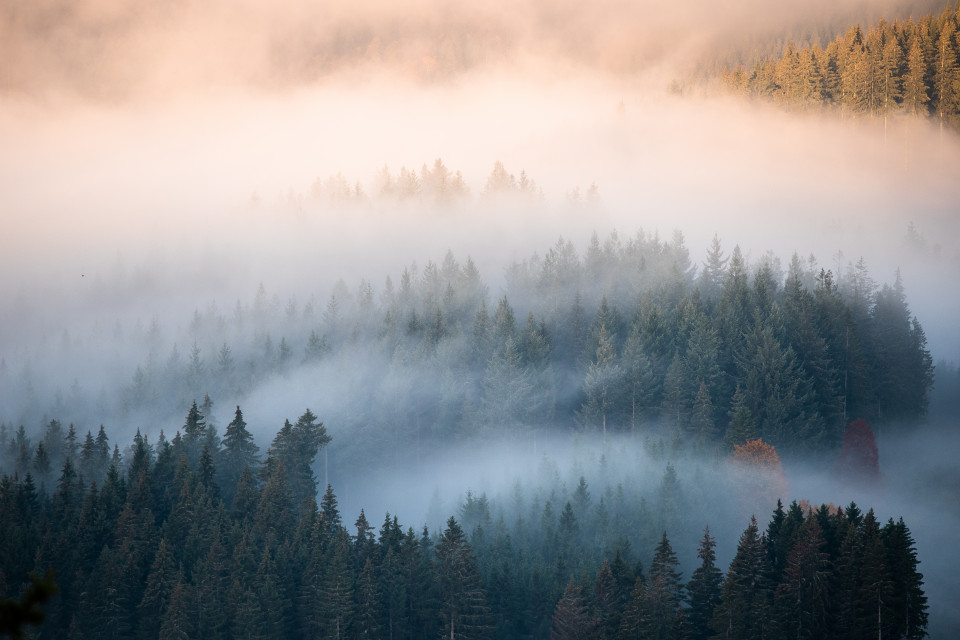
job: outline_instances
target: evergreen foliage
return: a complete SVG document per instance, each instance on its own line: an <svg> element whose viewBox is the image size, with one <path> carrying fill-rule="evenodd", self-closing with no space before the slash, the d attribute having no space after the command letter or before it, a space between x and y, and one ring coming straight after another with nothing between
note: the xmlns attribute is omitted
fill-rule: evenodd
<svg viewBox="0 0 960 640"><path fill-rule="evenodd" d="M914 540L903 519L880 526L872 510L864 514L854 503L844 509L777 506L763 536L755 518L741 536L737 552L725 574L716 566L715 541L707 527L696 550L700 563L684 584L677 555L665 530L657 539L650 529L655 520L672 522L682 540L686 526L681 516L652 516L642 500L635 506L609 487L590 486L583 475L569 490L557 484L542 493L564 503L562 511L536 497L529 506L541 519L520 516L512 528L490 516L504 511L484 494L468 494L458 510L470 533L452 516L440 534L404 532L396 517L385 515L378 536L361 509L353 536L343 524L332 487L327 487L319 507L311 495L294 509L284 460L278 460L258 483L247 465L241 472L231 506L217 489L209 459L223 459L221 450L204 450L194 466L183 452L175 469L165 476L159 468L166 450L154 451L139 433L128 451L126 473L111 465L102 484L81 480L68 456L51 494L35 486L30 475L0 477L0 591L5 629L15 635L25 620L39 625L36 637L205 638L221 639L310 637L353 638L638 638L885 637L924 638L928 611ZM48 593L42 621L34 607L26 618L18 612L16 576L56 570L61 593ZM688 511L692 505L670 463L659 486L660 513ZM624 531L647 530L636 546L653 553L646 571L636 562ZM754 444L750 450L764 464L772 464L772 448ZM308 413L298 422L311 433L320 434L317 418ZM287 422L274 444L291 443L296 427ZM161 475L168 486L158 495L151 482ZM307 442L308 453L326 442L319 437Z"/></svg>
<svg viewBox="0 0 960 640"><path fill-rule="evenodd" d="M224 327L241 337L227 355L232 365L192 367L198 389L226 389L240 399L277 374L273 354L267 359L258 347L274 325L281 325L290 351L307 350L318 334L324 336L323 356L286 360L284 375L318 375L334 383L335 408L327 407L342 434L336 446L341 466L390 464L416 446L418 454L440 443L504 435L532 441L549 432L579 431L675 438L682 447L707 453L759 438L776 446L781 456L838 452L845 426L860 417L878 428L910 429L924 419L934 374L922 324L911 314L900 276L887 286L874 282L861 259L841 277L795 257L785 278L764 259L751 266L737 246L726 256L717 238L705 257L703 272L695 274L681 235L667 241L641 231L630 237L593 238L582 257L567 240L508 268L505 293L492 305L476 266L462 267L450 253L442 264L407 268L399 283L377 295L368 280L355 295L344 285L332 299L323 320L306 313L273 318L265 287L233 316L204 319L200 326ZM220 438L208 393L201 404L193 402L175 437L145 444L165 459L163 474L184 455L193 467L208 447L217 484L229 503L244 466L264 477L282 460L295 510L317 482L302 461L326 440L326 430L309 411L277 435L262 460L239 406ZM0 438L0 464L41 484L53 482L68 453L80 448L74 467L85 480L103 481L114 448L101 428L80 439L57 419L43 418L40 434L5 426ZM162 415L163 401L183 395L176 382L191 373L190 364L174 353L166 364L170 379L160 376L150 350L141 364L155 415ZM215 331L208 338L222 345L222 332Z"/></svg>
<svg viewBox="0 0 960 640"><path fill-rule="evenodd" d="M935 119L942 126L960 129L960 44L956 36L960 22L960 6L951 7L948 3L939 15L928 15L890 23L883 19L864 33L859 25L851 27L823 48L813 44L799 48L789 41L780 55L756 61L749 70L742 67L723 70L722 81L732 92L760 97L797 110L826 109L837 110L845 117L866 116L886 118L899 113Z"/></svg>

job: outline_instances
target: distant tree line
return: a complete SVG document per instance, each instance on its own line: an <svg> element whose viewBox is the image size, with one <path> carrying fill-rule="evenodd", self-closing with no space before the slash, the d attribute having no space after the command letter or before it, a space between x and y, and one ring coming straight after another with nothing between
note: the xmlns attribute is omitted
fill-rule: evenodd
<svg viewBox="0 0 960 640"><path fill-rule="evenodd" d="M441 531L405 529L388 512L378 530L362 511L352 526L343 521L333 489L328 485L319 502L311 465L328 438L324 425L308 410L294 423L285 421L262 460L248 433L240 408L221 439L194 403L176 437L150 443L138 433L124 454L102 434L77 446L66 433L60 443L63 462L54 482L37 485L31 472L0 477L0 599L13 604L30 572L54 571L60 590L44 606L45 619L28 637L45 638L544 638L701 638L890 637L923 638L928 610L914 542L903 519L880 525L871 509L865 514L853 503L845 509L778 504L764 533L752 519L725 574L716 563L715 540L707 528L697 546L698 564L686 581L668 534L689 532L691 521L704 521L716 497L693 498L714 480L685 488L669 463L651 503L628 495L623 485L602 488L595 496L583 477L570 489L553 473L541 489L515 488L512 510L469 492ZM772 447L758 443L739 454L776 473L780 466ZM652 554L645 568L632 549Z"/></svg>
<svg viewBox="0 0 960 640"><path fill-rule="evenodd" d="M835 108L845 115L867 115L880 117L898 113L934 118L957 131L960 127L960 4L953 8L947 7L938 15L928 14L914 20L888 22L883 20L865 32L859 25L851 27L823 48L816 45L798 48L789 42L781 57L759 60L749 69L739 67L725 70L722 77L727 86L737 93L767 98L793 108Z"/></svg>

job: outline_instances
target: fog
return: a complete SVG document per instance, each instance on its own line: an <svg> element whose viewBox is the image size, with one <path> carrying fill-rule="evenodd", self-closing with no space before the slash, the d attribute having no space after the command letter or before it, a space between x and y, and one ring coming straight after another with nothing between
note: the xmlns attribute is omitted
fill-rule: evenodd
<svg viewBox="0 0 960 640"><path fill-rule="evenodd" d="M736 550L737 540L754 514L763 532L775 507L776 497L746 490L731 478L731 467L725 462L670 451L669 445L657 452L654 441L614 437L606 441L540 437L507 448L495 444L448 450L416 473L405 475L399 484L394 474L373 471L353 481L338 494L345 513L354 514L363 506L367 514L398 513L402 523L426 523L433 531L442 528L449 514L462 515L468 491L476 498L489 498L491 520L485 525L490 536L499 526L514 527L518 517L530 523L531 511L551 500L555 514L572 498L580 478L585 478L592 499L591 509L603 498L612 511L618 491L623 490L629 502L645 499L650 521L623 534L631 544L632 557L648 564L653 551L652 535L656 539L665 523L662 490L667 464L676 468L684 513L667 521L674 526L669 535L687 580L697 564L696 546L706 524L717 541L718 566L727 567ZM854 501L862 510L873 509L880 524L903 517L914 537L930 604L930 637L949 637L960 622L954 561L939 551L951 547L960 519L955 499L959 479L951 453L959 443L951 425L937 428L925 439L899 436L879 437L881 478L877 484L840 482L832 466L785 464L789 492L783 505L792 500L845 507ZM939 444L934 449L929 445L934 437Z"/></svg>
<svg viewBox="0 0 960 640"><path fill-rule="evenodd" d="M770 252L786 266L794 252L840 274L862 257L875 280L890 284L900 268L911 311L922 321L934 360L960 361L960 339L957 335L960 219L960 138L928 122L906 119L844 121L833 115L786 113L772 106L731 100L694 82L716 60L736 62L803 32L827 41L851 22L917 15L939 3L816 2L774 9L759 0L723 5L698 2L668 9L651 3L606 2L603 9L542 1L452 8L437 2L323 4L287 1L282 11L255 3L165 3L137 9L91 0L79 3L7 3L0 13L0 347L8 405L0 408L0 421L14 423L30 404L33 430L53 416L89 429L106 422L114 442L126 443L134 430L176 432L188 407L166 407L163 418L145 413L97 415L130 385L138 364L166 361L174 344L185 359L196 344L211 364L221 342L246 337L239 329L191 331L194 314L213 319L253 308L261 284L267 293L276 341L285 329L279 308L312 306L318 318L341 280L352 293L366 280L377 297L412 264L441 263L446 253L475 261L493 303L510 290L509 265L547 252L562 236L583 253L592 233L683 235L693 264L700 265L715 233L727 252L739 244L752 265ZM236 395L233 389L213 398L220 426L239 402L263 450L282 422L311 407L326 424L334 444L316 474L333 480L348 518L363 506L374 522L387 510L412 527L455 510L468 489L507 496L516 480L552 459L566 483L596 472L597 450L584 443L526 434L511 446L464 452L430 445L388 468L404 478L402 495L388 493L376 470L355 467L367 434L348 433L336 421L358 401L344 391L392 364L372 357L367 361L304 366ZM868 495L835 486L822 469L787 468L792 498L876 508L881 521L903 515L916 538L922 560L944 549L960 515L939 510L928 487L956 485L956 466L948 459L916 475L931 452L950 449L929 439L879 441L887 488ZM381 195L381 174L433 167L437 157L470 191L452 202ZM948 585L949 557L920 566L928 576L932 631L960 623ZM500 197L485 187L497 161L519 180L523 171L540 190L526 199ZM710 526L720 533L721 562L728 560L745 522L732 518ZM647 460L640 443L623 465L643 468L651 485L661 478L665 459ZM357 198L334 197L343 184L363 193ZM163 334L151 344L154 323Z"/></svg>
<svg viewBox="0 0 960 640"><path fill-rule="evenodd" d="M377 284L413 260L440 259L448 248L461 258L472 255L496 293L504 264L550 246L561 235L583 246L591 232L658 230L664 238L681 229L695 263L701 262L711 238L718 233L728 250L737 243L753 261L769 250L786 262L794 251L840 272L862 257L876 280L889 282L900 267L913 312L922 319L935 357L956 360L960 348L950 322L958 307L957 297L940 294L960 271L960 257L948 239L958 237L956 167L960 158L956 137L919 122L871 122L852 123L779 112L772 108L665 94L654 81L640 89L586 76L529 80L508 74L476 77L453 86L419 88L391 80L292 92L281 97L230 95L152 107L80 107L65 112L13 104L3 111L0 175L4 197L3 310L9 314L13 300L38 298L60 318L87 314L91 283L123 287L136 278L154 288L141 306L126 304L145 320L173 309L190 312L214 299L225 309L263 283L272 291L306 297L342 278L352 286L362 277ZM404 166L415 171L439 157L451 171L460 170L471 192L466 204L427 214L417 207L380 202L338 211L311 196L311 185L339 174L375 198L375 173L385 166L395 174ZM497 159L514 175L523 170L543 189L544 201L539 207L486 206L481 197L488 174ZM575 188L583 195L596 184L600 201L586 210L566 205ZM139 295L136 287L123 295L128 304Z"/></svg>
<svg viewBox="0 0 960 640"><path fill-rule="evenodd" d="M587 7L576 3L529 0L518 3L499 0L478 5L453 5L435 0L328 2L321 5L303 0L285 0L281 3L207 1L194 3L166 2L145 6L127 6L106 0L45 0L28 4L14 3L0 8L0 88L14 95L57 101L77 96L98 101L163 100L182 92L199 93L239 87L277 93L332 77L344 71L351 75L380 67L417 82L445 81L477 69L501 69L521 62L542 65L546 61L620 75L679 65L686 69L712 66L715 59L744 63L743 57L770 54L771 42L828 40L854 22L873 23L883 15L904 17L938 9L943 4L930 0L849 0L783 5L761 0L744 0L723 6L700 0L679 5L608 0Z"/></svg>

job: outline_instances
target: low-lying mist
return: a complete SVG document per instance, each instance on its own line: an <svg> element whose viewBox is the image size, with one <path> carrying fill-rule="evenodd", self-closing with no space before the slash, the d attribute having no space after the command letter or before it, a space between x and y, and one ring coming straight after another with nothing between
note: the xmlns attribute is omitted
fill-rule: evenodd
<svg viewBox="0 0 960 640"><path fill-rule="evenodd" d="M809 267L846 275L861 258L877 284L894 282L899 268L911 312L922 322L934 361L960 362L957 331L960 221L960 139L926 121L907 118L844 120L835 114L786 113L774 107L702 95L700 88L675 82L690 57L721 43L734 59L788 28L760 2L737 3L735 11L699 3L648 20L646 5L629 9L642 33L625 32L619 11L597 12L612 19L581 21L584 9L539 2L442 12L429 1L412 4L361 3L379 17L368 21L328 6L345 35L304 31L300 24L323 22L312 5L291 1L287 15L245 2L237 12L217 2L202 3L181 15L171 9L127 10L89 1L66 13L53 1L0 12L0 315L0 422L38 432L51 418L92 430L103 423L122 447L139 427L152 441L180 430L195 388L173 397L137 396L138 380L187 370L192 358L210 374L226 361L237 374L211 393L220 433L239 403L263 452L284 421L311 407L334 439L315 466L318 479L332 483L348 520L364 507L372 523L387 510L411 527L425 523L435 532L470 494L489 497L494 521L550 498L548 484L559 480L558 513L584 476L595 502L622 491L655 507L668 463L674 465L682 491L695 492L726 473L725 460L671 455L670 433L594 442L546 422L511 435L472 433L465 445L408 415L350 422L350 416L421 387L456 397L457 372L408 377L404 349L304 362L310 327L331 326L331 300L377 302L448 255L475 265L491 315L502 296L522 311L529 302L513 285L516 268L570 242L578 256L587 252L591 237L657 237L668 247L679 230L693 267L701 270L715 234L727 254L739 245L749 265L774 264L781 281L794 252ZM944 427L878 434L883 482L873 487L844 486L832 474L832 461L785 461L790 499L874 507L881 522L903 515L916 539L930 601L932 635L960 627L953 558L943 552L960 522L953 500L958 470L946 453L957 449L949 414ZM750 514L719 480L697 497L719 542L717 564L726 565ZM823 32L904 4L848 2L819 18L824 2L789 8L796 31ZM251 383L254 362L300 331L290 363ZM690 522L674 542L688 577L704 522ZM422 185L439 160L460 187L442 198ZM384 189L385 175L400 184L412 175L421 190ZM774 504L760 504L756 513L762 527ZM634 548L636 557L647 562L651 548ZM586 286L583 295L597 299L605 292ZM373 376L394 385L365 387ZM396 14L413 13L391 31ZM395 437L380 426L402 424ZM350 327L334 338L350 343Z"/></svg>
<svg viewBox="0 0 960 640"><path fill-rule="evenodd" d="M871 122L785 114L768 107L665 95L654 86L637 88L583 77L529 81L479 76L456 86L418 90L407 84L391 82L292 93L281 97L226 96L185 102L175 107L84 108L64 113L12 106L0 122L6 144L0 155L6 233L3 240L3 312L8 315L15 303L39 310L23 323L6 323L5 334L37 328L44 308L72 321L89 314L91 289L116 291L115 300L98 298L93 313L106 315L147 293L144 306L128 304L141 319L197 308L214 299L225 309L263 284L283 297L327 291L340 278L353 287L363 277L377 284L414 260L439 259L447 249L474 259L496 292L504 265L550 245L560 236L582 243L592 230L683 232L694 261L699 264L714 233L755 260L769 250L786 262L795 251L837 271L863 257L877 280L890 280L899 266L914 310L924 321L935 356L955 360L959 349L948 319L956 309L955 297L940 295L959 270L957 253L942 240L956 236L958 144L953 136L917 121ZM377 200L376 172L431 167L437 157L453 172L459 170L470 193L465 202L427 212L425 204ZM483 200L484 186L497 159L518 179L522 169L543 190L544 200L535 207ZM365 206L335 207L311 195L314 184L339 174L369 197ZM587 207L574 205L584 201L592 184L599 197Z"/></svg>
<svg viewBox="0 0 960 640"><path fill-rule="evenodd" d="M412 451L402 466L386 470L370 469L334 486L346 521L362 508L373 523L386 511L414 529L424 523L433 531L441 530L452 513L468 526L482 525L489 538L502 528L515 533L524 523L539 523L545 507L558 517L567 502L574 504L578 518L589 517L580 527L595 527L606 510L640 515L621 534L630 558L648 564L662 529L666 528L686 579L697 565L696 546L706 525L717 540L718 566L728 565L750 516L754 514L763 530L780 498L786 508L793 499L816 509L821 503L845 508L853 501L864 511L873 509L880 524L903 517L915 538L931 612L930 637L942 637L960 624L955 579L956 563L942 556L960 522L952 497L959 485L955 465L941 454L960 444L951 429L938 429L925 438L879 435L881 479L856 481L839 474L832 461L785 461L786 489L782 496L765 485L745 486L739 468L723 455L699 455L672 447L668 437L588 439L581 437L534 437L493 441L463 448L447 447L421 466ZM489 509L489 521L477 521L476 499ZM587 498L577 492L582 480L586 484ZM316 467L322 480L323 461Z"/></svg>

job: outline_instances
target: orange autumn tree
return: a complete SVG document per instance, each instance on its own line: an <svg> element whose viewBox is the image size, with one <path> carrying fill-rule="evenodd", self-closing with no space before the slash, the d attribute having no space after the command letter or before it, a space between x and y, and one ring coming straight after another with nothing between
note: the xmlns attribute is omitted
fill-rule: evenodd
<svg viewBox="0 0 960 640"><path fill-rule="evenodd" d="M773 445L765 443L759 438L753 440L749 440L742 445L734 445L733 459L735 463L743 466L766 469L777 472L782 473L782 466L775 448Z"/></svg>
<svg viewBox="0 0 960 640"><path fill-rule="evenodd" d="M732 467L731 478L743 512L753 514L771 510L778 499L785 499L788 493L788 486L776 448L758 438L735 446L731 459Z"/></svg>

